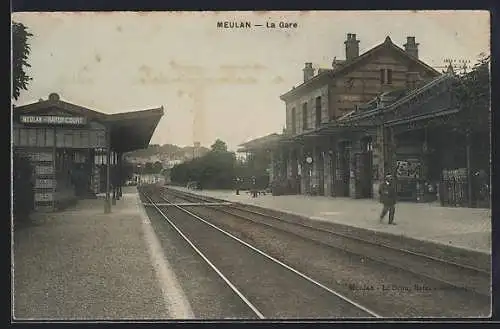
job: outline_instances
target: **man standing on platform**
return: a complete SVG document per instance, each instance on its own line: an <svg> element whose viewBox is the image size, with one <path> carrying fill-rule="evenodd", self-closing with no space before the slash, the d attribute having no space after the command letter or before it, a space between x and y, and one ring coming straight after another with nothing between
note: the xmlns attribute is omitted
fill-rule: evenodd
<svg viewBox="0 0 500 329"><path fill-rule="evenodd" d="M241 187L241 185L242 181L240 177L236 177L235 183L236 185L235 187L236 191L236 195L240 195L240 192L239 194Z"/></svg>
<svg viewBox="0 0 500 329"><path fill-rule="evenodd" d="M255 176L252 176L251 181L251 189L252 197L256 198L258 193L257 190L257 181Z"/></svg>
<svg viewBox="0 0 500 329"><path fill-rule="evenodd" d="M388 174L385 178L384 182L380 185L379 190L380 200L383 205L383 208L380 217L380 221L381 223L389 211L389 220L388 224L396 225L394 222L395 209L396 199L396 190L394 185L394 181L392 175Z"/></svg>

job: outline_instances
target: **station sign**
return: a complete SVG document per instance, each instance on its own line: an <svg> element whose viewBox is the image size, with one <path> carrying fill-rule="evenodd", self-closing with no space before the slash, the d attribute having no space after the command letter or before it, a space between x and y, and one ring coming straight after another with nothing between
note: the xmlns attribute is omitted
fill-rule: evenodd
<svg viewBox="0 0 500 329"><path fill-rule="evenodd" d="M62 116L40 116L24 115L20 117L20 122L26 124L30 124L65 125L84 125L87 123L87 119L84 117Z"/></svg>
<svg viewBox="0 0 500 329"><path fill-rule="evenodd" d="M54 200L54 195L51 193L35 193L34 198L36 202L49 202Z"/></svg>
<svg viewBox="0 0 500 329"><path fill-rule="evenodd" d="M55 187L56 185L56 180L54 179L37 179L35 183L35 188L51 189Z"/></svg>
<svg viewBox="0 0 500 329"><path fill-rule="evenodd" d="M37 165L35 168L35 173L38 175L53 175L54 173L54 168L53 166Z"/></svg>

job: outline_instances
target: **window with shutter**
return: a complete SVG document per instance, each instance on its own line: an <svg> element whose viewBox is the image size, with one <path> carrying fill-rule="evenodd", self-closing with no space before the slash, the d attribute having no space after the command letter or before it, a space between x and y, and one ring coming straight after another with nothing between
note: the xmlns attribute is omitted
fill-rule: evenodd
<svg viewBox="0 0 500 329"><path fill-rule="evenodd" d="M304 131L308 129L307 114L307 103L305 103L303 104L302 113L303 129Z"/></svg>
<svg viewBox="0 0 500 329"><path fill-rule="evenodd" d="M321 97L317 97L316 100L316 117L315 115L316 123L316 127L319 127L321 124L321 116L322 112L321 101Z"/></svg>
<svg viewBox="0 0 500 329"><path fill-rule="evenodd" d="M292 108L291 111L291 130L292 134L295 134L296 132L296 112L295 108Z"/></svg>

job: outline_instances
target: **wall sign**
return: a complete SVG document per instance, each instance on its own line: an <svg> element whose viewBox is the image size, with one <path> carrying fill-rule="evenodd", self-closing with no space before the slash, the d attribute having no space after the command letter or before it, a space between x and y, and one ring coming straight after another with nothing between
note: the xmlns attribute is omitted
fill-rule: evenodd
<svg viewBox="0 0 500 329"><path fill-rule="evenodd" d="M338 101L342 103L347 102L360 102L362 101L362 97L359 95L340 95L338 99Z"/></svg>
<svg viewBox="0 0 500 329"><path fill-rule="evenodd" d="M396 162L396 166L397 176L401 178L413 178L417 179L420 178L421 172L421 162L417 159L408 159L404 160L397 160Z"/></svg>
<svg viewBox="0 0 500 329"><path fill-rule="evenodd" d="M20 117L21 123L30 124L46 124L67 125L84 125L88 122L85 117L58 116L34 116L24 115Z"/></svg>

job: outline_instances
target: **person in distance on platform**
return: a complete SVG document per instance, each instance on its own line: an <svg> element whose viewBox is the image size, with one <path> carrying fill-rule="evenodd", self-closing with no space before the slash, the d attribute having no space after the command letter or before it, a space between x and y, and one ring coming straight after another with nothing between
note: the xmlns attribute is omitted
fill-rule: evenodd
<svg viewBox="0 0 500 329"><path fill-rule="evenodd" d="M383 183L380 185L379 190L380 200L383 205L382 211L380 215L380 221L381 223L389 211L389 220L388 224L396 225L394 222L395 209L396 199L396 190L394 185L394 180L391 174L387 174Z"/></svg>
<svg viewBox="0 0 500 329"><path fill-rule="evenodd" d="M242 181L240 177L236 177L235 183L236 187L236 195L240 195L241 183Z"/></svg>

